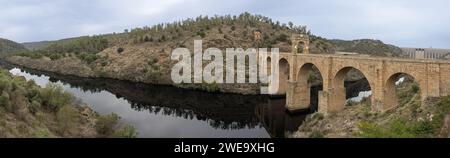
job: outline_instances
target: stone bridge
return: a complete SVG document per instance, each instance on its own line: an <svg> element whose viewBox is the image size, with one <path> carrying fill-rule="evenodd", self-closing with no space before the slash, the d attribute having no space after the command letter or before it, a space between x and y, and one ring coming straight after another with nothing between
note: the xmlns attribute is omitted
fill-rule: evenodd
<svg viewBox="0 0 450 158"><path fill-rule="evenodd" d="M418 82L420 89L420 97L422 101L429 97L435 97L446 96L450 89L450 62L446 61L430 60L421 60L394 58L388 58L364 56L355 56L315 54L310 54L308 47L309 40L307 36L302 35L292 36L292 52L288 53L280 53L280 57L277 63L279 66L279 86L278 91L273 95L286 95L286 107L290 110L307 109L310 105L310 87L308 81L310 70L315 66L319 70L323 80L323 90L319 92L319 99L318 108L319 112L337 112L344 109L346 100L344 82L347 72L353 68L361 71L368 81L372 90L371 103L373 112L383 112L398 106L395 85L396 80L400 74L407 74L411 76ZM274 87L269 83L269 89Z"/></svg>

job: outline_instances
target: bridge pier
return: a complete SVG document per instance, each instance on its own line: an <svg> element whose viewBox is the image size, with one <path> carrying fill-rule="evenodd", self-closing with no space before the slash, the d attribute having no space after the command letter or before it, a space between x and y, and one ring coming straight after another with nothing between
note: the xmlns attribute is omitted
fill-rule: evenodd
<svg viewBox="0 0 450 158"><path fill-rule="evenodd" d="M341 86L343 87L338 87L332 88L330 89L328 106L327 111L330 112L337 112L341 111L345 108L346 96L346 91L345 87Z"/></svg>
<svg viewBox="0 0 450 158"><path fill-rule="evenodd" d="M310 108L310 88L306 82L289 81L288 84L288 90L286 94L286 98L287 102L286 103L286 107L289 111L293 111L304 110Z"/></svg>
<svg viewBox="0 0 450 158"><path fill-rule="evenodd" d="M338 112L344 110L346 101L346 90L344 86L344 79L350 69L356 69L360 71L368 81L372 92L371 101L371 107L373 112L385 112L398 106L398 100L396 97L396 74L407 74L413 77L418 83L420 91L420 98L423 102L426 98L444 96L448 95L450 91L450 62L445 61L416 60L393 58L379 58L364 56L321 55L315 53L309 54L307 36L293 36L292 40L293 46L292 52L280 53L279 65L280 69L280 82L269 83L269 87L273 84L279 85L280 89L272 94L282 95L286 93L286 108L289 110L297 110L310 108L311 98L310 89L308 83L310 71L313 65L318 69L323 82L323 91L320 91L318 97L318 111L322 113ZM302 52L300 48L304 48Z"/></svg>

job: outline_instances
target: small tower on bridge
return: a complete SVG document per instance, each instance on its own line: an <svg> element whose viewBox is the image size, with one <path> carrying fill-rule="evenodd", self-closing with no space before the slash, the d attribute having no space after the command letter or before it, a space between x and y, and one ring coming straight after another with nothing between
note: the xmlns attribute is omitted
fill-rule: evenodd
<svg viewBox="0 0 450 158"><path fill-rule="evenodd" d="M309 36L306 34L294 34L291 36L292 48L292 53L295 54L300 53L305 54L309 54L309 45L310 41L309 40Z"/></svg>

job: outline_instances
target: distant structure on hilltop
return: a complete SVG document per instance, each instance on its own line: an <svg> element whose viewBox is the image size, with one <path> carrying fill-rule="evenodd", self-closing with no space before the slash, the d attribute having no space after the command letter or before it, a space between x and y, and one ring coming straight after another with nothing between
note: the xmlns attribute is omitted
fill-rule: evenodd
<svg viewBox="0 0 450 158"><path fill-rule="evenodd" d="M448 58L450 55L450 49L444 49L426 48L401 48L403 52L407 57L417 59L448 59Z"/></svg>

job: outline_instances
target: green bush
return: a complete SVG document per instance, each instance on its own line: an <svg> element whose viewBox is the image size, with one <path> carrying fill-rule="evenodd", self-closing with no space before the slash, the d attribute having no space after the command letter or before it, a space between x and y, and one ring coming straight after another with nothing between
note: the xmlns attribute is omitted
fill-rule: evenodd
<svg viewBox="0 0 450 158"><path fill-rule="evenodd" d="M128 125L122 128L122 129L117 131L114 133L114 137L125 138L136 138L138 135L138 133L134 126Z"/></svg>
<svg viewBox="0 0 450 158"><path fill-rule="evenodd" d="M4 90L0 96L0 106L7 107L10 105L10 98L8 93L6 92Z"/></svg>
<svg viewBox="0 0 450 158"><path fill-rule="evenodd" d="M413 138L420 137L418 138L427 137L431 137L435 134L437 127L433 126L433 123L429 121L407 121L403 119L395 119L388 122L385 126L381 127L375 123L367 122L360 122L358 126L360 131L357 135L362 137L373 138Z"/></svg>
<svg viewBox="0 0 450 158"><path fill-rule="evenodd" d="M64 135L71 135L71 133L76 133L76 130L78 130L78 124L80 117L79 112L75 107L68 105L70 106L64 106L60 108L56 114L57 123L59 131L60 132Z"/></svg>
<svg viewBox="0 0 450 158"><path fill-rule="evenodd" d="M7 92L11 91L10 86L11 88L11 81L5 78L1 78L0 81L0 90L3 91L7 91Z"/></svg>
<svg viewBox="0 0 450 158"><path fill-rule="evenodd" d="M236 30L236 28L233 24L233 26L231 26L231 30L234 31Z"/></svg>
<svg viewBox="0 0 450 158"><path fill-rule="evenodd" d="M57 111L59 108L72 103L74 98L72 94L63 90L61 86L54 84L50 83L46 85L46 87L41 89L40 93L40 97L42 100L42 106L46 107L48 109L52 110Z"/></svg>
<svg viewBox="0 0 450 158"><path fill-rule="evenodd" d="M96 130L99 135L99 136L106 137L111 136L114 132L116 128L117 124L119 120L120 119L118 115L114 113L111 113L113 114L99 116L97 119L96 125L95 126Z"/></svg>
<svg viewBox="0 0 450 158"><path fill-rule="evenodd" d="M420 89L418 85L417 84L414 84L411 86L412 90L413 93L418 93Z"/></svg>
<svg viewBox="0 0 450 158"><path fill-rule="evenodd" d="M324 137L323 133L317 130L313 130L309 136L311 138L324 138Z"/></svg>
<svg viewBox="0 0 450 158"><path fill-rule="evenodd" d="M206 35L206 33L202 30L198 32L197 31L197 35L202 37L203 39Z"/></svg>
<svg viewBox="0 0 450 158"><path fill-rule="evenodd" d="M289 36L283 33L281 34L277 37L277 41L283 42L287 42L289 40Z"/></svg>
<svg viewBox="0 0 450 158"><path fill-rule="evenodd" d="M30 112L34 114L35 114L41 109L41 105L40 102L36 101L32 101L29 107Z"/></svg>
<svg viewBox="0 0 450 158"><path fill-rule="evenodd" d="M97 61L97 55L95 54L89 54L84 58L84 62L85 61L89 64L95 61L96 59Z"/></svg>
<svg viewBox="0 0 450 158"><path fill-rule="evenodd" d="M63 57L62 56L62 55L58 53L51 53L53 54L49 55L49 58L52 60L57 60Z"/></svg>
<svg viewBox="0 0 450 158"><path fill-rule="evenodd" d="M117 49L117 51L119 54L123 52L124 50L125 49L121 47Z"/></svg>

